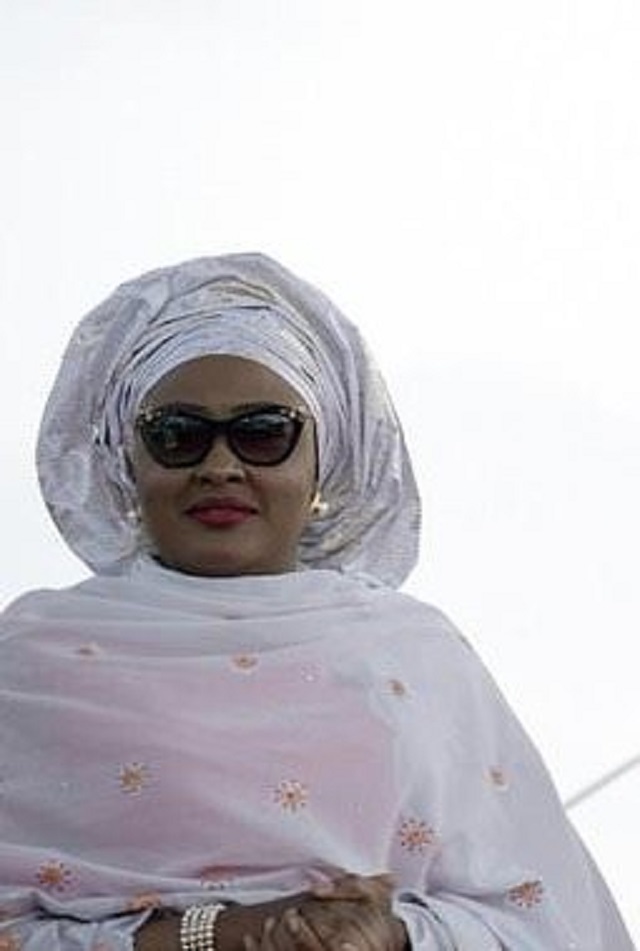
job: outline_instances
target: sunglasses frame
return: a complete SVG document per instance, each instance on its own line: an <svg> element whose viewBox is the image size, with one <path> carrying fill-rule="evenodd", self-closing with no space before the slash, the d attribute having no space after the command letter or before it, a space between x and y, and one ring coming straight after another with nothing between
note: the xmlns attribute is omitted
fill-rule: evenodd
<svg viewBox="0 0 640 951"><path fill-rule="evenodd" d="M181 469L190 468L201 464L212 450L216 440L222 435L229 449L243 464L261 467L270 467L282 464L292 455L298 445L305 422L311 417L308 412L301 408L274 404L265 404L241 411L225 418L215 418L198 409L176 403L172 403L153 408L143 408L135 419L135 427L149 456L159 465L167 469ZM242 420L256 416L273 414L294 423L293 434L284 454L272 461L256 461L246 457L239 448L233 436L233 426ZM206 423L209 428L209 439L201 454L187 461L171 464L161 458L147 433L146 427L170 416L177 416L195 419L200 423Z"/></svg>

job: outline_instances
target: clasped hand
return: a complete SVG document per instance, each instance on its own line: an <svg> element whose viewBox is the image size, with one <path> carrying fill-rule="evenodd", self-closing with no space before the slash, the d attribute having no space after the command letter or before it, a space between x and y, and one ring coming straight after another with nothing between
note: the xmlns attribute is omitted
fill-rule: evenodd
<svg viewBox="0 0 640 951"><path fill-rule="evenodd" d="M258 937L246 935L244 939L244 951L402 951L406 944L406 932L401 922L393 916L391 904L392 880L387 875L371 876L347 875L337 880L317 886L300 898L299 903L287 908L278 915L267 917Z"/></svg>

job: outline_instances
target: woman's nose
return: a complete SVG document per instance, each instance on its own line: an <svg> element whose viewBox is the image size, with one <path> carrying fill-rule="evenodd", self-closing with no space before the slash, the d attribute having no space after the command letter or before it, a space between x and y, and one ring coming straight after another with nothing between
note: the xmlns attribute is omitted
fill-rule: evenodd
<svg viewBox="0 0 640 951"><path fill-rule="evenodd" d="M194 467L194 475L201 479L208 480L244 479L245 471L243 463L231 450L225 437L220 435L215 438L210 450L203 460Z"/></svg>

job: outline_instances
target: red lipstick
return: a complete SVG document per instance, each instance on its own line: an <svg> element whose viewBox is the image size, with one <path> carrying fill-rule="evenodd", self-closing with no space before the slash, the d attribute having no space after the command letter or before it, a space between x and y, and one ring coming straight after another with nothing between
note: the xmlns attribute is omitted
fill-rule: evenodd
<svg viewBox="0 0 640 951"><path fill-rule="evenodd" d="M242 524L256 514L256 509L247 503L233 498L217 498L199 501L188 510L188 515L200 524L216 528L222 528L231 527Z"/></svg>

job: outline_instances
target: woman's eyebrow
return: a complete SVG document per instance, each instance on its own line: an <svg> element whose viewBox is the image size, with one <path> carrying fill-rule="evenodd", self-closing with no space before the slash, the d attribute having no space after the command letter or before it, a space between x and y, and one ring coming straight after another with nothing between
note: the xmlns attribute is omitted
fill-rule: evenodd
<svg viewBox="0 0 640 951"><path fill-rule="evenodd" d="M278 406L278 407L295 408L293 405L289 407L290 404L277 401L263 399L244 403L231 405L219 411L213 409L208 405L186 401L176 400L165 402L160 402L155 406L149 407L152 411L160 409L169 409L174 408L178 410L184 410L198 413L213 417L233 415L258 409L264 409Z"/></svg>

